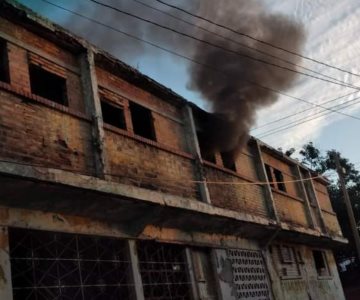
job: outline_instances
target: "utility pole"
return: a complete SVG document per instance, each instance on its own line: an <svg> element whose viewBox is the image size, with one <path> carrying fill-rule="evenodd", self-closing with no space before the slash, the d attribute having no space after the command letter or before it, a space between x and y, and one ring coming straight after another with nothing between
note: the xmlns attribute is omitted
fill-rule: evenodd
<svg viewBox="0 0 360 300"><path fill-rule="evenodd" d="M346 207L349 220L355 243L355 245L357 252L358 261L360 262L360 239L358 230L350 200L346 187L345 182L344 175L344 171L340 164L339 154L337 152L335 156L335 161L341 187L343 194L344 200Z"/></svg>

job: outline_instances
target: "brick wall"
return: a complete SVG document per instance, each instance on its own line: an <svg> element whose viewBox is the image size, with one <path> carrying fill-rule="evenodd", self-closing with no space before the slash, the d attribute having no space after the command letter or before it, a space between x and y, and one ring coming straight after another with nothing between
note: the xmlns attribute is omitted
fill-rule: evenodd
<svg viewBox="0 0 360 300"><path fill-rule="evenodd" d="M190 198L198 198L197 185L189 181L195 180L193 174L193 166L192 159L182 157L167 151L159 149L145 142L140 142L131 137L115 133L106 129L105 136L105 149L108 156L110 173L116 175L111 179L124 183L138 186Z"/></svg>
<svg viewBox="0 0 360 300"><path fill-rule="evenodd" d="M292 199L281 193L274 191L273 194L275 205L278 212L279 217L281 221L295 224L307 227L308 225L305 209L305 203L299 200Z"/></svg>
<svg viewBox="0 0 360 300"><path fill-rule="evenodd" d="M213 167L207 166L209 167L205 167L205 173L207 181L223 181L228 182L247 183L244 185L226 185L208 184L209 191L212 205L240 212L245 212L258 215L268 216L265 195L262 187L258 185L249 184L250 182Z"/></svg>
<svg viewBox="0 0 360 300"><path fill-rule="evenodd" d="M334 213L324 212L323 211L323 215L326 226L327 229L330 234L336 236L342 236L341 229L336 216Z"/></svg>
<svg viewBox="0 0 360 300"><path fill-rule="evenodd" d="M148 108L152 111L154 122L154 126L156 134L157 143L183 151L188 151L185 136L184 126L182 122L183 118L181 109L162 100L141 89L134 86L114 75L99 67L96 67L96 72L99 85L112 91L119 96L123 98L123 102L127 105L129 99L142 105Z"/></svg>
<svg viewBox="0 0 360 300"><path fill-rule="evenodd" d="M328 194L327 187L323 184L317 181L314 181L314 186L317 198L319 202L321 209L329 212L333 212L333 210L330 199Z"/></svg>
<svg viewBox="0 0 360 300"><path fill-rule="evenodd" d="M0 90L0 159L15 161L52 167L62 168L77 171L83 173L93 173L93 160L91 148L90 130L90 126L88 122L49 108L36 103L29 103L20 98L12 93Z"/></svg>

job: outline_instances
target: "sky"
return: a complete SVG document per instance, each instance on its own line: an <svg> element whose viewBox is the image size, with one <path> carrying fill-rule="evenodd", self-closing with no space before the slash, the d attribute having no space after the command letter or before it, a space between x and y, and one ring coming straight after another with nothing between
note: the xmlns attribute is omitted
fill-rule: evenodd
<svg viewBox="0 0 360 300"><path fill-rule="evenodd" d="M276 103L259 111L251 134L276 148L288 149L292 147L299 149L306 143L311 141L321 150L337 149L353 163L360 162L360 140L359 136L360 122L360 104L353 99L360 96L355 89L345 87L303 76L298 76L296 82L285 93L319 105L336 98L350 93L354 94L323 105L329 107L350 101L347 108L340 110L344 114L332 113L321 108L283 96L279 97ZM360 30L360 0L294 0L290 1L268 0L258 0L265 6L268 13L280 13L302 24L307 34L302 55L329 64L359 75L353 75L306 60L300 61L301 65L349 84L360 86L360 40L357 35ZM189 87L188 62L147 46L141 52L135 43L129 43L128 38L114 33L110 35L109 30L90 22L81 20L62 10L38 0L18 0L18 1L54 22L65 27L102 48L191 101L205 109L210 108L199 93L192 91ZM107 20L104 16L105 11L87 0L48 0L64 7L77 11L115 27L127 30L123 25L122 18ZM147 16L147 12L139 6L134 8L134 12ZM134 53L130 57L123 54L124 44L129 46L128 53ZM292 126L315 117L314 120L283 130L284 126ZM156 5L155 0L145 0L147 4ZM103 33L100 39L93 32L98 31ZM296 115L277 122L277 120L296 113ZM111 3L119 5L126 0L119 0ZM178 1L168 0L167 2L180 5ZM104 43L104 39L110 40L112 43ZM110 1L101 0L105 3ZM80 21L82 26L78 26Z"/></svg>

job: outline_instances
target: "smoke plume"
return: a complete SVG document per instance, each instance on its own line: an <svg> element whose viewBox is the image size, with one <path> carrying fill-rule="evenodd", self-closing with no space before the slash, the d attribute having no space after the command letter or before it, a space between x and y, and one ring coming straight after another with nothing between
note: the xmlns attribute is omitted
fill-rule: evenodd
<svg viewBox="0 0 360 300"><path fill-rule="evenodd" d="M201 93L204 100L208 102L212 113L202 128L205 141L209 151L219 150L223 152L236 151L247 141L250 127L254 124L256 111L260 108L273 104L276 100L278 95L271 91L260 87L256 84L276 90L284 91L289 88L294 81L295 73L266 64L195 41L131 18L127 16L121 16L116 12L96 6L93 11L94 17L99 16L115 27L122 28L133 34L162 45L184 54L201 63L213 67L209 69L201 65L189 64L189 80L188 87ZM208 19L271 44L299 53L303 44L304 34L301 26L281 15L269 14L261 4L255 1L221 0L191 1L182 1L181 7L200 15ZM294 67L276 59L245 48L236 43L188 25L145 7L134 1L107 1L106 3L131 12L220 46L241 53L282 66L293 69ZM104 33L101 28L93 28L89 29L87 25L70 20L68 26L83 34L87 30L92 32L88 35L101 47L110 50L123 60L131 60L143 54L151 55L150 48L130 40L119 40L119 36L108 32ZM299 58L286 52L281 51L200 20L190 17L179 11L160 4L154 0L146 3L201 26L228 38L291 62L298 63Z"/></svg>

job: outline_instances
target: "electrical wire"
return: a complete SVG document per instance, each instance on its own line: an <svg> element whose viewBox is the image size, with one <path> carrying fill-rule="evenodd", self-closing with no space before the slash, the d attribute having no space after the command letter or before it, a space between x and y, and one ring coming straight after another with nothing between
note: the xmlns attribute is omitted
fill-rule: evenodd
<svg viewBox="0 0 360 300"><path fill-rule="evenodd" d="M251 129L250 131L258 130L259 129L284 120L292 117L299 114L303 113L312 109L313 108L308 108L301 111L294 113L267 123L262 124L256 127ZM356 90L356 92L352 92L345 95L340 96L330 100L320 103L322 105L330 103L345 97L353 95L359 92L357 92Z"/></svg>
<svg viewBox="0 0 360 300"><path fill-rule="evenodd" d="M101 22L89 17L76 12L53 3L47 0L39 0L41 1L65 11L85 19L96 24L100 25L119 33L123 34L123 35L138 41L145 43L163 51L184 59L193 63L201 66L227 77L231 76L212 66L183 55L159 45L136 36L128 33L116 28ZM241 79L250 84L258 87L289 98L309 104L315 107L320 107L324 109L332 111L332 110L320 105L311 102L301 98L293 96L272 88L262 85L258 83L247 80ZM360 118L347 114L341 112L333 111L339 114L355 119L360 120Z"/></svg>
<svg viewBox="0 0 360 300"><path fill-rule="evenodd" d="M325 113L318 116L301 122L291 126L289 126L290 124L285 125L263 133L258 136L259 139L261 139L268 136L284 131L298 126L303 124L314 120L329 114L333 112L325 112ZM344 109L356 104L360 103L360 101L356 101L355 103L349 104L345 106L340 108L340 109ZM355 100L360 98L360 97L358 97L345 103L351 102ZM291 123L295 123L299 121L300 119L298 120Z"/></svg>
<svg viewBox="0 0 360 300"><path fill-rule="evenodd" d="M276 181L258 181L244 182L222 181L200 180L190 180L176 179L152 177L136 176L132 176L130 177L125 175L121 175L109 173L105 173L104 175L123 178L125 177L129 179L150 180L177 182L186 183L202 184L225 185L264 185L292 183L308 181L320 178L325 178L321 175L319 175L306 178L290 180ZM66 168L67 169L51 166L51 167L33 163L29 163L12 161L1 159L0 160L1 163L10 163L18 165L43 168L47 168L51 169L64 171L69 172L73 172L74 170ZM89 175L89 173L83 173L87 176L93 177L93 175Z"/></svg>
<svg viewBox="0 0 360 300"><path fill-rule="evenodd" d="M155 26L172 32L182 36L186 37L195 41L221 50L241 57L261 63L269 65L273 67L295 73L315 79L341 86L346 87L357 90L360 90L360 87L356 87L350 84L345 83L341 83L326 79L306 73L270 62L259 58L253 57L250 55L233 50L214 43L194 36L175 29L167 26L162 25L156 22L149 19L144 18L137 15L117 8L108 4L106 4L96 0L87 0L101 6L110 9L127 16L132 17L144 22L151 24Z"/></svg>
<svg viewBox="0 0 360 300"><path fill-rule="evenodd" d="M132 1L150 9L158 12L174 19L183 23L202 30L213 35L221 38L225 40L238 45L242 47L261 54L278 60L297 67L302 69L327 78L336 81L340 83L344 83L354 87L358 87L356 85L350 84L336 78L311 69L282 58L266 52L250 46L230 38L226 36L210 30L205 27L196 24L188 21L177 16L150 5L139 0L132 0Z"/></svg>
<svg viewBox="0 0 360 300"><path fill-rule="evenodd" d="M224 25L218 23L201 16L193 13L189 11L161 0L154 0L164 5L172 8L182 12L191 16L202 20L207 22L211 24L227 30L255 41L260 43L271 47L291 54L302 58L322 65L354 76L360 77L360 75L340 68L320 61L306 56L299 53L294 52L265 41L259 39L252 36L251 35L240 32L234 29Z"/></svg>

